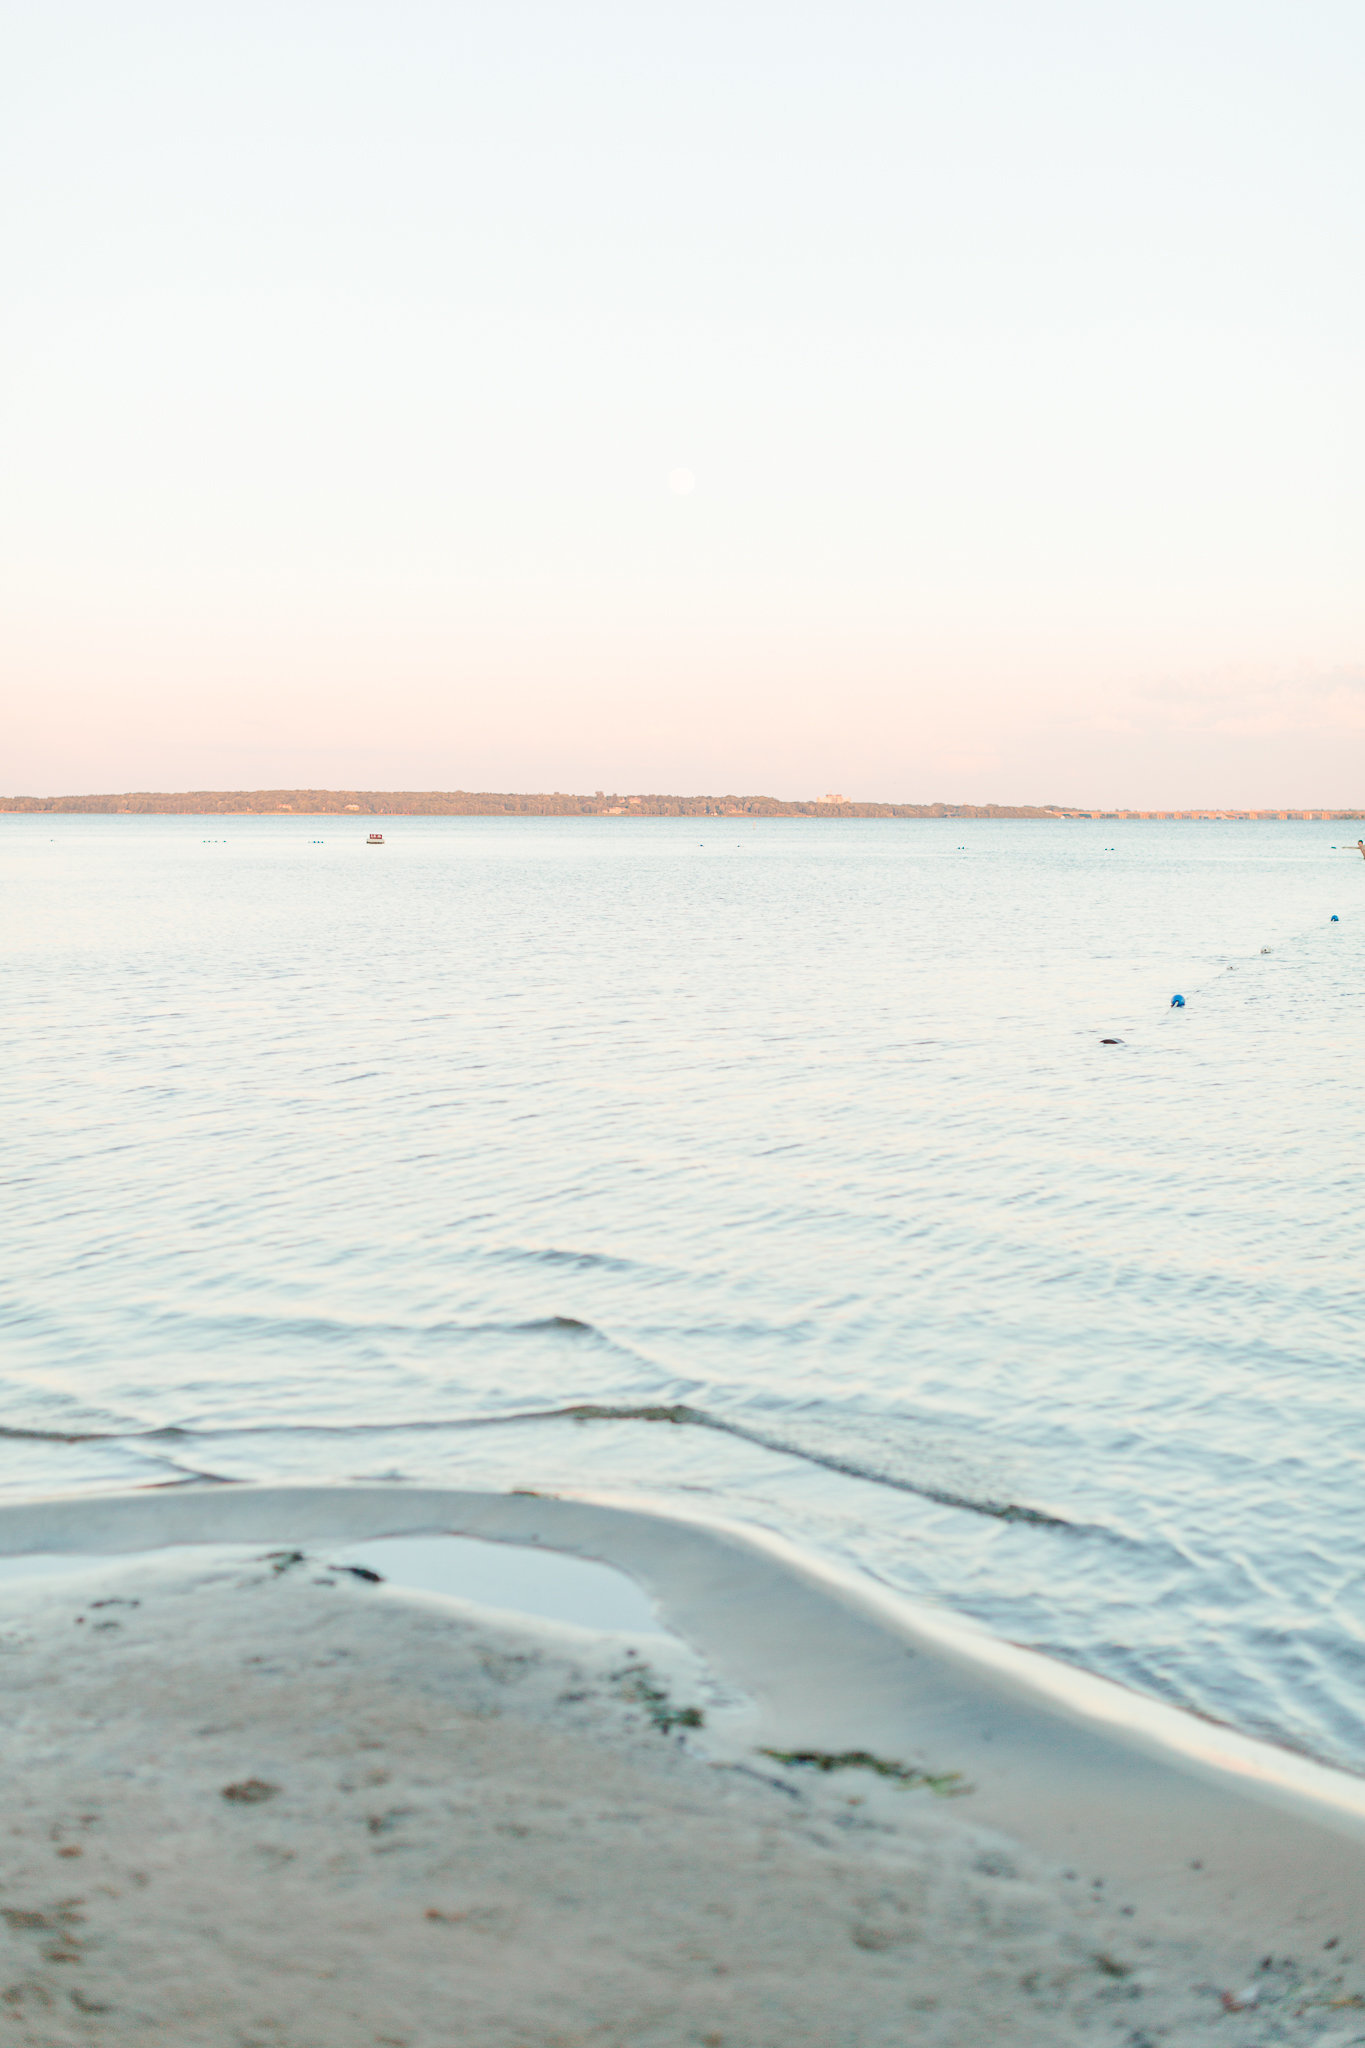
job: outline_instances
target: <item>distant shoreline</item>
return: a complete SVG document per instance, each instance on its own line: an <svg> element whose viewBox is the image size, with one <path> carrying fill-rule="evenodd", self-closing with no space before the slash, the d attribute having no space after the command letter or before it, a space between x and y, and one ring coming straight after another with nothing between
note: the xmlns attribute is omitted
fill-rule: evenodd
<svg viewBox="0 0 1365 2048"><path fill-rule="evenodd" d="M327 816L671 816L704 817L1038 819L1255 821L1259 820L1342 821L1365 818L1365 809L1095 809L1082 807L952 803L908 804L851 801L840 798L788 801L766 796L705 796L467 792L286 790L137 792L110 794L0 797L0 814Z"/></svg>

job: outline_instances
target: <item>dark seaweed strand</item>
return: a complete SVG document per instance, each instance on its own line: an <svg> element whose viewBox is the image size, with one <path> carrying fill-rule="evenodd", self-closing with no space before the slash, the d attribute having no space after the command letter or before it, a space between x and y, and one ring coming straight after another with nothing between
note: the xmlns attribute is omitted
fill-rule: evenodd
<svg viewBox="0 0 1365 2048"><path fill-rule="evenodd" d="M824 1773L847 1769L865 1769L892 1780L904 1789L926 1787L940 1796L961 1796L974 1790L958 1772L937 1773L927 1772L894 1759L882 1758L863 1750L836 1752L813 1750L786 1751L765 1747L757 1752L791 1768L812 1768Z"/></svg>

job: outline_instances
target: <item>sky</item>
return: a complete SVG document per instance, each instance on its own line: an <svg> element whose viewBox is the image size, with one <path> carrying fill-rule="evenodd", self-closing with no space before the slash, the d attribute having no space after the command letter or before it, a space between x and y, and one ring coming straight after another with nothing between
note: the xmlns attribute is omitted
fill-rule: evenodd
<svg viewBox="0 0 1365 2048"><path fill-rule="evenodd" d="M369 0L0 0L0 793L280 787L556 789L1128 805L1345 805L1365 801L1365 12L1356 0L931 0L675 0Z"/></svg>

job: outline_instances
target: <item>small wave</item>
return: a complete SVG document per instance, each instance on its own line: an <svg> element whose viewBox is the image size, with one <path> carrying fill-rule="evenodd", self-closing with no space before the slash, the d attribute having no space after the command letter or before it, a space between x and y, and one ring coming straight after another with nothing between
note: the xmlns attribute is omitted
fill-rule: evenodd
<svg viewBox="0 0 1365 2048"><path fill-rule="evenodd" d="M70 1444L105 1442L200 1442L258 1436L321 1435L351 1438L396 1433L427 1434L563 1420L585 1423L597 1421L632 1421L709 1429L767 1450L877 1485L908 1493L943 1506L1005 1522L1109 1536L1114 1532L1017 1502L972 1496L894 1474L833 1452L819 1451L681 1403L604 1404L581 1402L554 1408L516 1411L503 1414L379 1423L270 1423L202 1429L169 1424L145 1431L48 1431L0 1426L0 1437ZM592 1326L557 1316L526 1328L567 1327L597 1335Z"/></svg>
<svg viewBox="0 0 1365 2048"><path fill-rule="evenodd" d="M423 1323L388 1320L337 1319L318 1315L264 1315L241 1311L208 1317L175 1310L156 1316L158 1332L184 1343L281 1342L323 1344L340 1348L360 1342L374 1344L385 1341L410 1345L415 1348L448 1347L505 1337L563 1335L578 1338L588 1337L619 1356L638 1360L638 1353L594 1324L572 1315L554 1314L517 1319L459 1320L448 1318ZM10 1317L8 1328L18 1328L18 1318Z"/></svg>
<svg viewBox="0 0 1365 2048"><path fill-rule="evenodd" d="M1001 1520L1076 1531L1089 1528L1065 1517L1017 1503L972 1497L878 1470L849 1458L790 1443L774 1436L682 1404L662 1405L611 1405L580 1403L547 1413L577 1420L638 1420L707 1428L788 1456L882 1486L910 1493L938 1504Z"/></svg>
<svg viewBox="0 0 1365 2048"><path fill-rule="evenodd" d="M626 1275L634 1275L658 1269L643 1267L639 1262L615 1255L554 1247L532 1249L510 1246L494 1254L497 1264L527 1264L574 1271L590 1271Z"/></svg>
<svg viewBox="0 0 1365 2048"><path fill-rule="evenodd" d="M131 1441L157 1432L83 1431L63 1431L0 1425L0 1440L42 1442L71 1445L90 1442Z"/></svg>

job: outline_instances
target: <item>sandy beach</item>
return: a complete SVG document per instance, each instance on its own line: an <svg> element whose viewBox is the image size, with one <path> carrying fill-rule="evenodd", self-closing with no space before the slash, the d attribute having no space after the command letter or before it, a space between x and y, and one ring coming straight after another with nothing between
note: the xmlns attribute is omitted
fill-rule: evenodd
<svg viewBox="0 0 1365 2048"><path fill-rule="evenodd" d="M62 1517L90 1549L118 1549L201 1513L217 1523L218 1547L118 1559L0 1588L0 1657L7 1738L6 1826L0 1851L0 2007L7 2037L27 2044L178 2042L198 2048L693 2048L898 2044L1227 2042L1232 2047L1365 2039L1356 1901L1344 1897L1332 1932L1293 1892L1294 1813L1254 1804L1262 1835L1283 1845L1290 1880L1278 1895L1205 1893L1200 1907L1116 1866L1114 1809L1093 1808L1067 1865L997 1823L999 1788L951 1775L968 1757L881 1748L877 1701L869 1700L865 1759L828 1772L771 1758L780 1723L690 1636L596 1631L528 1620L354 1576L325 1537L253 1552L222 1546L224 1523L343 1520L343 1490L224 1490L6 1508L0 1540L17 1551ZM612 1526L600 1506L487 1499L484 1514L578 1516ZM829 1704L795 1696L789 1672L786 1731L830 1728ZM395 1488L350 1493L352 1517L392 1526ZM657 1522L671 1555L687 1557L689 1532ZM1345 1822L1345 1868L1365 1861Z"/></svg>

